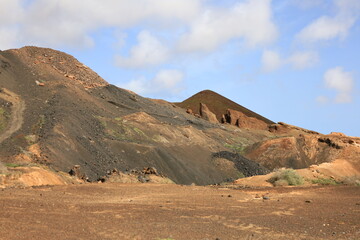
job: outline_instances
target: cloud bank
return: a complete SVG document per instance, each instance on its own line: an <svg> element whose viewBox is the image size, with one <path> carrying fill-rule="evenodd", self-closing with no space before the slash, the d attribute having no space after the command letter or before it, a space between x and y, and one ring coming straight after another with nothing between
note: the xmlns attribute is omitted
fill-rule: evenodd
<svg viewBox="0 0 360 240"><path fill-rule="evenodd" d="M337 12L335 16L322 16L315 20L307 26L305 27L298 33L297 38L301 41L307 43L312 43L334 39L338 38L340 39L344 39L347 37L349 30L353 27L355 23L358 19L360 15L360 1L356 0L336 0L334 1Z"/></svg>
<svg viewBox="0 0 360 240"><path fill-rule="evenodd" d="M278 52L270 50L265 50L262 55L262 69L266 72L271 72L279 69L284 66L289 65L294 69L299 70L301 70L315 66L319 61L319 57L317 52L311 51L297 51L293 53L287 58L283 58Z"/></svg>
<svg viewBox="0 0 360 240"><path fill-rule="evenodd" d="M165 92L169 95L178 93L184 89L183 85L184 75L181 71L172 69L168 69L164 70L160 70L152 79L148 79L144 77L140 77L120 86L124 88L129 89L139 94L154 94L165 93Z"/></svg>
<svg viewBox="0 0 360 240"><path fill-rule="evenodd" d="M336 67L326 71L324 75L324 83L326 87L335 90L336 92L335 102L338 103L348 103L352 102L352 93L354 86L354 80L352 74L349 72L345 72L342 67Z"/></svg>

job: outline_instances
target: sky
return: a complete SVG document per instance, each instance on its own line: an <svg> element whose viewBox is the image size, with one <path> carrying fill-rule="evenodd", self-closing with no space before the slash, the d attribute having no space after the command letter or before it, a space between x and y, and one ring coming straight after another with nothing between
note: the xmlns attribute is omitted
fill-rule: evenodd
<svg viewBox="0 0 360 240"><path fill-rule="evenodd" d="M0 51L28 45L53 48L70 54L91 68L111 84L134 91L142 96L163 99L174 102L181 101L202 90L210 89L276 122L284 122L327 134L331 132L342 132L351 136L360 136L360 0L174 0L0 0Z"/></svg>

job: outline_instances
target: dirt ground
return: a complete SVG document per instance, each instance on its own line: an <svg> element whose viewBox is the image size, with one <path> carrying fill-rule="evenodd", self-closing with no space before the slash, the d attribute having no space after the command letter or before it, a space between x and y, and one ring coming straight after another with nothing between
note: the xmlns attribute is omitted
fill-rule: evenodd
<svg viewBox="0 0 360 240"><path fill-rule="evenodd" d="M337 186L329 187L237 189L191 186L148 184L90 184L18 189L0 189L0 239L177 239L301 239L360 239L360 187Z"/></svg>

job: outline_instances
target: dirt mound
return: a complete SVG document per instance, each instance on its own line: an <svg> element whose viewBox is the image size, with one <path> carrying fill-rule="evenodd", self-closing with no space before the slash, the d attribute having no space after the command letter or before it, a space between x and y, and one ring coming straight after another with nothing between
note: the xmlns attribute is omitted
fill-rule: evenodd
<svg viewBox="0 0 360 240"><path fill-rule="evenodd" d="M7 167L5 172L0 170L0 188L25 187L39 186L50 185L63 185L78 182L76 179L72 179L65 174L62 175L45 168L34 166L27 166L15 166Z"/></svg>
<svg viewBox="0 0 360 240"><path fill-rule="evenodd" d="M106 176L103 176L100 180L101 182L122 183L147 183L168 184L174 184L174 182L165 176L159 173L155 168L151 167L148 167L141 170L132 169L132 170L124 172L121 172L116 169L112 169L114 170L108 172Z"/></svg>
<svg viewBox="0 0 360 240"><path fill-rule="evenodd" d="M220 122L223 116L229 108L230 109L241 112L247 116L255 118L260 120L268 124L273 124L274 122L234 102L212 91L208 90L204 90L194 95L180 103L175 103L176 105L185 109L190 109L196 114L200 114L200 103L206 104L210 111L216 115L218 121Z"/></svg>
<svg viewBox="0 0 360 240"><path fill-rule="evenodd" d="M312 165L307 168L299 169L295 170L297 174L301 176L305 180L302 186L316 185L320 184L331 185L341 184L356 185L360 185L360 171L357 167L347 160L341 159L337 159L332 162L328 162L317 165ZM235 184L244 186L253 187L270 187L274 186L268 181L275 173L270 173L266 175L247 177L249 178L242 178L234 181Z"/></svg>

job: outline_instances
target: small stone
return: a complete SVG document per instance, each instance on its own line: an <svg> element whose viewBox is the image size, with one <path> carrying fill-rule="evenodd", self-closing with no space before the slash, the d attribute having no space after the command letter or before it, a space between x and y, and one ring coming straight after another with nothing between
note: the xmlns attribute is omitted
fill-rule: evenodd
<svg viewBox="0 0 360 240"><path fill-rule="evenodd" d="M232 195L228 195L229 198L233 196Z"/></svg>
<svg viewBox="0 0 360 240"><path fill-rule="evenodd" d="M312 200L306 200L305 203L312 203Z"/></svg>
<svg viewBox="0 0 360 240"><path fill-rule="evenodd" d="M265 195L263 196L263 200L270 200L270 197Z"/></svg>

